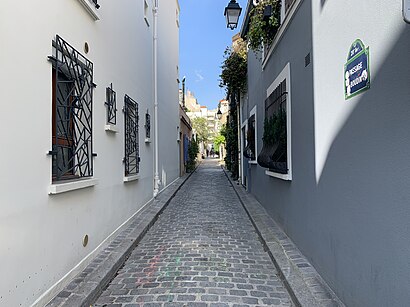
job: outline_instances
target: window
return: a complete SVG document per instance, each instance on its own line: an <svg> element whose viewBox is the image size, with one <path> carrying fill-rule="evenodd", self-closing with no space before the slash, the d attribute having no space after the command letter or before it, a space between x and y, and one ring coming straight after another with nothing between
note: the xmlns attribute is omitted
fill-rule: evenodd
<svg viewBox="0 0 410 307"><path fill-rule="evenodd" d="M149 8L148 4L146 0L144 0L144 19L148 27L149 25L149 21L148 16Z"/></svg>
<svg viewBox="0 0 410 307"><path fill-rule="evenodd" d="M117 110L116 105L116 93L113 89L112 82L110 86L106 88L106 101L105 105L107 106L107 118L106 120L107 124L116 125L116 114Z"/></svg>
<svg viewBox="0 0 410 307"><path fill-rule="evenodd" d="M244 149L244 156L248 158L252 161L256 161L256 114L254 113L249 117L248 122L246 134L246 146Z"/></svg>
<svg viewBox="0 0 410 307"><path fill-rule="evenodd" d="M91 0L92 4L94 5L96 9L99 9L100 7L99 3L98 5L98 0Z"/></svg>
<svg viewBox="0 0 410 307"><path fill-rule="evenodd" d="M265 101L265 115L263 137L263 146L257 160L260 166L270 169L266 174L287 180L291 180L292 176L291 169L291 163L290 114L290 65L288 64L272 84L267 91L267 98Z"/></svg>
<svg viewBox="0 0 410 307"><path fill-rule="evenodd" d="M96 0L78 0L90 16L96 21L100 19L99 15L97 11L100 7L101 6L97 3L100 1Z"/></svg>
<svg viewBox="0 0 410 307"><path fill-rule="evenodd" d="M285 14L287 14L291 6L295 1L296 0L284 0L285 4L284 6L285 10Z"/></svg>
<svg viewBox="0 0 410 307"><path fill-rule="evenodd" d="M84 178L93 176L93 169L92 114L93 86L93 64L59 36L58 35L53 43L53 56L48 57L53 62L52 73L52 149L49 153L53 156L52 163L52 181L54 182L63 180Z"/></svg>
<svg viewBox="0 0 410 307"><path fill-rule="evenodd" d="M139 174L139 164L140 160L139 153L139 134L138 123L139 119L138 112L138 104L131 98L127 95L125 95L124 100L125 131L125 155L124 159L125 167L125 177L133 176Z"/></svg>
<svg viewBox="0 0 410 307"><path fill-rule="evenodd" d="M151 133L151 119L147 109L147 113L145 115L145 128L146 132L145 137L146 142L149 142L151 136L150 131Z"/></svg>

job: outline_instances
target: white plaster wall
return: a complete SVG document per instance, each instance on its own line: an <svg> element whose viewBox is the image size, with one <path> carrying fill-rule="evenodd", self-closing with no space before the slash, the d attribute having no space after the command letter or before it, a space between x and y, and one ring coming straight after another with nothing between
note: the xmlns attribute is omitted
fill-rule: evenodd
<svg viewBox="0 0 410 307"><path fill-rule="evenodd" d="M179 176L179 144L177 140L179 136L179 130L176 128L180 125L179 118L179 86L178 82L179 44L179 27L177 23L177 10L179 13L179 6L178 1L163 0L159 0L158 41L158 99L159 121L159 155L160 159L159 168L159 173L161 181L161 188L166 187Z"/></svg>
<svg viewBox="0 0 410 307"><path fill-rule="evenodd" d="M392 1L374 0L360 1L350 0L344 1L323 0L319 1L312 1L313 39L314 48L313 53L315 96L315 129L316 151L316 178L318 183L329 152L334 139L361 98L362 94L345 101L343 84L344 80L343 70L351 44L358 38L362 40L366 47L370 46L370 67L372 80L377 74L380 66L395 44L398 37L407 26L403 21L401 7L401 1Z"/></svg>
<svg viewBox="0 0 410 307"><path fill-rule="evenodd" d="M153 84L152 65L153 61L152 26L148 27L144 19L143 0L101 1L100 20L94 21L78 0L58 0L25 1L1 0L0 7L0 77L2 123L0 153L0 264L0 306L28 306L41 297L37 304L42 305L49 299L67 282L67 278L58 283L72 269L74 274L87 263L87 257L111 234L133 214L139 210L153 197L153 144L145 145L144 140L145 113L147 109L153 116ZM93 110L93 138L94 150L98 155L94 160L94 178L99 179L99 184L94 187L51 196L47 194L51 179L51 158L45 154L51 149L51 65L46 59L52 52L51 43L57 33L83 54L84 41L89 43L90 51L86 57L94 63L94 82L98 85L94 91ZM138 102L140 113L140 179L129 183L123 183L124 132L122 111L124 94L128 95ZM104 131L106 115L105 103L105 88L112 82L117 95L117 125L119 133L111 134ZM177 148L168 148L176 159L162 162L168 172L168 178L177 178L174 174L178 168ZM175 97L177 111L178 104L177 91L167 85L168 79L162 77L163 88L159 91L163 97ZM174 123L170 120L161 123L160 130L175 142ZM175 19L175 12L163 9L159 18L164 20L161 27L166 28L168 14ZM172 61L177 62L177 41L169 40L169 49L174 50ZM82 247L82 238L86 233L89 237L88 247ZM159 111L173 116L166 107ZM152 21L151 7L149 17Z"/></svg>

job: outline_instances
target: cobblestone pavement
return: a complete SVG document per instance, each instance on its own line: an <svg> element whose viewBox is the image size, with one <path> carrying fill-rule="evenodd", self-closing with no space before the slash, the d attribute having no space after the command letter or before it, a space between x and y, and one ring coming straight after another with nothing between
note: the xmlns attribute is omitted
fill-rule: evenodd
<svg viewBox="0 0 410 307"><path fill-rule="evenodd" d="M152 228L142 240L113 280L99 298L94 306L194 306L292 306L289 295L277 275L274 266L259 240L255 230L223 172L214 160L205 160L177 194Z"/></svg>

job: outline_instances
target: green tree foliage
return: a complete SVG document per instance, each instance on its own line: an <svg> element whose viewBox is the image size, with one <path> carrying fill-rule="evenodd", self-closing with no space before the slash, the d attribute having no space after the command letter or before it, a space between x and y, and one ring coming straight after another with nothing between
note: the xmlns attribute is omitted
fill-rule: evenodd
<svg viewBox="0 0 410 307"><path fill-rule="evenodd" d="M209 141L210 137L211 134L209 130L208 125L206 118L201 118L197 117L197 118L192 119L192 124L197 134L197 141L199 142L203 142L205 143Z"/></svg>
<svg viewBox="0 0 410 307"><path fill-rule="evenodd" d="M251 14L248 33L247 34L247 39L250 47L253 51L257 52L261 50L263 45L268 46L272 44L275 35L279 27L280 23L280 6L281 1L277 0L261 0L258 5L253 8L250 14ZM270 6L272 10L272 14L269 18L265 18L264 15L265 8Z"/></svg>
<svg viewBox="0 0 410 307"><path fill-rule="evenodd" d="M228 94L231 91L239 91L243 94L246 90L247 80L247 57L246 46L244 42L240 41L235 49L227 47L224 53L224 60L221 67L222 68L222 72L220 76L220 87L225 88Z"/></svg>
<svg viewBox="0 0 410 307"><path fill-rule="evenodd" d="M239 98L241 94L245 93L247 89L247 52L246 43L238 40L234 48L226 48L224 55L224 61L221 66L222 70L220 77L220 86L226 89L231 105L229 111L229 119L226 126L221 133L225 138L226 148L225 165L227 169L231 171L233 178L238 178L239 171L238 142L238 126L237 122L238 118L236 107L236 102Z"/></svg>
<svg viewBox="0 0 410 307"><path fill-rule="evenodd" d="M226 126L224 126L220 133L225 137L226 141L226 148L225 165L227 169L231 171L232 175L232 178L237 179L239 174L238 148L238 133L237 116L237 112L235 107L230 110L229 120Z"/></svg>
<svg viewBox="0 0 410 307"><path fill-rule="evenodd" d="M199 152L199 146L197 141L193 138L188 147L188 156L187 169L188 172L192 172L195 168L196 166L196 162L197 156Z"/></svg>
<svg viewBox="0 0 410 307"><path fill-rule="evenodd" d="M286 119L286 111L284 108L280 108L279 110L270 117L265 119L264 123L263 142L268 145L273 145L279 143L286 145L287 140Z"/></svg>
<svg viewBox="0 0 410 307"><path fill-rule="evenodd" d="M222 134L218 134L218 135L214 137L213 143L216 149L217 147L217 149L223 144L225 144L225 138Z"/></svg>

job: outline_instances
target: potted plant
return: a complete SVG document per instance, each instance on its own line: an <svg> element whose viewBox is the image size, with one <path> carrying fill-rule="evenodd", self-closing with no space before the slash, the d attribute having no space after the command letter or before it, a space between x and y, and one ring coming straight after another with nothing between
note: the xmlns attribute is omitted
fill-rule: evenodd
<svg viewBox="0 0 410 307"><path fill-rule="evenodd" d="M267 47L271 45L280 25L280 16L281 0L261 0L258 5L253 8L250 14L251 14L248 33L247 34L247 39L250 47L253 51L258 52L262 50L263 46Z"/></svg>
<svg viewBox="0 0 410 307"><path fill-rule="evenodd" d="M259 165L275 172L282 173L288 173L287 164L287 140L286 117L286 110L282 107L270 117L265 118L264 124L263 143L262 149L257 161Z"/></svg>

